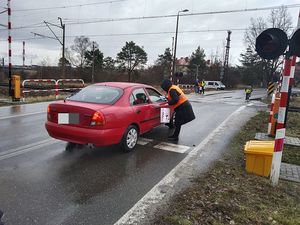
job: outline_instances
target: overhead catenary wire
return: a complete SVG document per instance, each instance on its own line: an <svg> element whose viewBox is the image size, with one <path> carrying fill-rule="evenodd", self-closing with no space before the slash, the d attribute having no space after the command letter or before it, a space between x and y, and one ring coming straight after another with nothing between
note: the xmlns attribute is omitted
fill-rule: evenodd
<svg viewBox="0 0 300 225"><path fill-rule="evenodd" d="M170 14L168 15L144 16L139 17L135 17L113 18L95 18L91 20L92 19L80 19L82 20L64 18L65 22L65 24L69 26L76 25L88 24L97 23L116 22L121 21L140 20L151 19L170 18L175 17L178 15L176 14ZM180 16L182 17L194 16L213 15L219 14L238 13L244 12L263 11L277 9L281 7L292 8L296 8L300 7L300 4L291 4L287 5L280 5L268 7L255 8L245 9L227 10L215 11L202 12L192 13L187 13ZM43 27L42 23L37 23L39 24L34 24L17 27L12 28L15 30L20 29L27 29ZM6 30L4 29L0 29L0 31Z"/></svg>
<svg viewBox="0 0 300 225"><path fill-rule="evenodd" d="M35 8L15 9L14 12L34 11L48 10L57 9L64 9L80 7L91 6L105 4L110 3L114 3L126 1L128 0L112 0L110 1L106 1L90 3L80 4L65 6L61 6L47 7Z"/></svg>
<svg viewBox="0 0 300 225"><path fill-rule="evenodd" d="M208 15L220 14L235 13L244 12L263 11L268 10L277 9L281 7L292 8L296 8L300 7L300 4L291 4L289 5L283 5L268 7L255 8L245 9L228 10L214 11L203 12L191 13L186 13L181 15L181 17L195 16ZM168 15L162 15L150 16L134 17L114 18L100 19L96 19L92 21L71 22L67 25L80 24L96 23L111 22L123 21L134 20L149 19L168 18L177 17L177 14L170 14ZM69 19L65 18L66 22Z"/></svg>
<svg viewBox="0 0 300 225"><path fill-rule="evenodd" d="M121 36L130 36L149 35L155 35L172 34L175 32L173 31L163 31L161 32L149 32L129 33L125 33L105 34L92 34L86 35L84 36L93 37L102 37ZM244 31L247 29L243 28L231 28L227 29L212 29L194 30L178 31L178 33L193 33L212 32L223 32L229 30L229 29L235 31ZM22 40L35 40L40 39L49 38L49 36L38 34L33 32L31 32L37 36L39 36L42 38L21 38L15 39L15 41ZM72 38L77 37L82 35L80 34L76 35L66 35L66 38ZM61 36L57 36L60 38L61 38ZM51 38L54 39L56 38Z"/></svg>

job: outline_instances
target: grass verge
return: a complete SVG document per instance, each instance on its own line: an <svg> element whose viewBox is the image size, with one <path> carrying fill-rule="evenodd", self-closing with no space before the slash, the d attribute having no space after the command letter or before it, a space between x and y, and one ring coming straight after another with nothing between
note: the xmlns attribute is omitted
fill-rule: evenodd
<svg viewBox="0 0 300 225"><path fill-rule="evenodd" d="M272 187L269 178L261 177L251 174L246 173L245 166L243 148L246 141L253 139L256 132L265 132L268 119L268 113L260 112L257 116L253 117L233 140L226 153L223 158L215 163L208 172L193 180L193 185L189 188L176 196L169 204L168 209L152 224L159 225L178 225L211 224L215 225L228 224L274 224L295 225L300 224L300 184L280 180L278 187ZM284 157L289 158L284 154Z"/></svg>

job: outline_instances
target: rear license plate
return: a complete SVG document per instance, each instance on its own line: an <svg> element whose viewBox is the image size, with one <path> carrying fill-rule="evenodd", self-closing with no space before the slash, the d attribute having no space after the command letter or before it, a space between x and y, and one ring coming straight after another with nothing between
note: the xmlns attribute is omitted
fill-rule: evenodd
<svg viewBox="0 0 300 225"><path fill-rule="evenodd" d="M77 113L58 113L58 124L79 124L79 114Z"/></svg>

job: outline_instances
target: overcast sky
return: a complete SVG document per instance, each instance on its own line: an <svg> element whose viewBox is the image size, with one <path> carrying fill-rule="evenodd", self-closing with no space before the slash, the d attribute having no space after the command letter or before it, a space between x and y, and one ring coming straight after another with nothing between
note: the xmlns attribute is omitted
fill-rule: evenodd
<svg viewBox="0 0 300 225"><path fill-rule="evenodd" d="M53 65L57 65L58 60L61 56L61 45L57 40L35 37L31 32L53 37L52 33L42 21L47 21L59 25L58 17L61 17L66 25L66 47L70 47L73 43L75 37L83 35L88 37L99 44L99 49L104 53L104 57L109 56L115 58L127 41L133 41L144 48L148 55L148 65L153 64L157 57L164 52L166 48L172 46L172 38L175 34L176 17L115 21L120 18L176 15L180 10L189 9L188 13L181 13L179 24L177 51L177 58L189 56L199 45L205 50L206 58L210 59L212 54L218 52L222 55L228 29L232 29L230 55L230 64L237 64L241 52L245 50L243 39L245 31L233 29L246 29L250 23L250 18L266 17L270 14L270 10L260 11L199 15L187 15L191 13L211 12L229 10L239 10L285 5L300 4L299 0L212 0L81 0L11 0L12 18L12 36L13 40L12 47L12 65L22 65L22 41L26 41L26 65L39 64L44 60ZM7 51L7 31L4 27L0 27L0 58L4 57L7 64ZM300 6L288 9L293 21L293 25L296 26ZM0 24L7 24L7 13L2 13L0 17ZM1 0L0 4L2 12L7 5L7 0ZM53 27L53 31L61 38L62 34L61 29ZM202 32L205 30L223 30L217 31ZM108 22L102 22L108 19L115 20ZM184 31L195 31L193 32L182 32Z"/></svg>

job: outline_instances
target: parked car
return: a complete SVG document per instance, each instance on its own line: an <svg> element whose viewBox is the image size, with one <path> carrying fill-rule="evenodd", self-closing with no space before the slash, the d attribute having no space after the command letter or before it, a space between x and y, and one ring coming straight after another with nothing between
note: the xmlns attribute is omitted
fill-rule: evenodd
<svg viewBox="0 0 300 225"><path fill-rule="evenodd" d="M50 136L57 139L77 144L92 144L96 146L106 146L120 143L123 150L128 151L133 150L137 143L139 135L143 134L160 125L160 109L163 107L168 107L167 101L161 93L151 86L135 83L109 82L104 83L100 83L88 86L77 93L69 97L64 100L49 104L48 108L47 119L45 126Z"/></svg>
<svg viewBox="0 0 300 225"><path fill-rule="evenodd" d="M209 88L207 89L211 88L209 89L223 90L225 89L225 85L220 81L206 81L205 80L206 84L205 88Z"/></svg>

